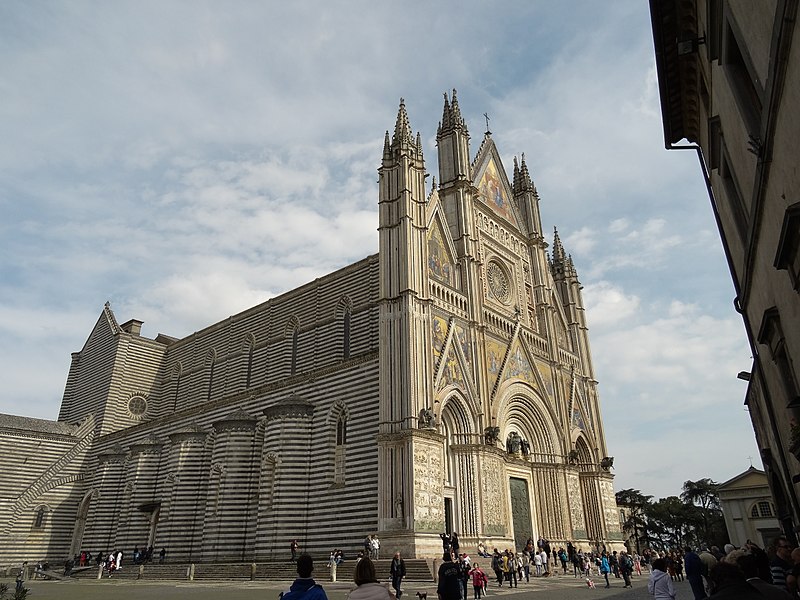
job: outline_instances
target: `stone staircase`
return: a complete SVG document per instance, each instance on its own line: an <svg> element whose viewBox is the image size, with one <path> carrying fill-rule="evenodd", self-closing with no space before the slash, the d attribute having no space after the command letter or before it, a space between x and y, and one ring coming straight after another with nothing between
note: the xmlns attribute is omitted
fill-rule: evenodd
<svg viewBox="0 0 800 600"><path fill-rule="evenodd" d="M275 580L291 582L297 575L295 564L287 561L280 562L254 563L195 563L193 580ZM113 579L176 580L190 580L191 563L148 563L143 565L127 564L123 563L123 568L113 574ZM432 564L425 559L405 559L407 575L405 581L433 582ZM340 582L351 581L355 561L347 560L338 567L337 578ZM390 569L391 559L375 561L378 580L390 582ZM318 559L315 563L314 577L321 583L329 581L329 572L326 566L328 560ZM93 567L74 573L73 577L81 579L92 579L97 577L97 568Z"/></svg>

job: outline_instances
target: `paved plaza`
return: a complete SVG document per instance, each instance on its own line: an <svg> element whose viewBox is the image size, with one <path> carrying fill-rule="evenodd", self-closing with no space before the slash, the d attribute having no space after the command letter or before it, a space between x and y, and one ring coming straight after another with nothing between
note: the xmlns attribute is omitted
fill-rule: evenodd
<svg viewBox="0 0 800 600"><path fill-rule="evenodd" d="M278 600L279 591L287 589L290 582L179 582L119 581L105 579L55 582L47 581L31 581L26 584L31 591L28 597L32 600L139 600L143 598L155 598L159 600L171 600L190 597L194 600ZM622 580L612 579L612 588L605 589L601 580L595 577L596 589L589 589L584 580L566 576L543 579L532 579L530 583L522 583L517 589L490 587L488 599L525 600L541 599L545 593L547 600L598 599L651 600L647 590L647 576L638 577L634 577L632 590L623 588ZM345 600L353 584L346 582L331 583L320 580L330 600ZM416 591L427 591L429 600L436 600L435 584L410 582L403 586L406 600L416 600ZM692 595L687 582L675 582L679 599L691 600ZM472 590L470 585L468 600L472 600ZM12 579L9 584L13 591L14 583Z"/></svg>

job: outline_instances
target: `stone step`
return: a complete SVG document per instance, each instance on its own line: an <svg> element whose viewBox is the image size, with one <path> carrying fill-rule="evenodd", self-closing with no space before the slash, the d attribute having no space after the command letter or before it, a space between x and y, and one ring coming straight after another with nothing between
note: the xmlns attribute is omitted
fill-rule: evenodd
<svg viewBox="0 0 800 600"><path fill-rule="evenodd" d="M194 580L273 580L292 581L296 576L296 564L286 561L280 562L256 563L254 577L252 570L252 563L195 563ZM116 579L177 580L187 580L190 567L190 563L148 563L144 565L123 564L123 569L114 572L112 577ZM433 576L430 565L426 559L406 559L406 581L418 581L433 582ZM391 559L375 561L377 578L382 581L389 581ZM349 560L338 566L337 577L339 581L351 580L355 562ZM326 561L318 560L315 564L314 576L321 582L330 580ZM97 577L98 568L92 567L73 573L73 577L81 579L92 579ZM108 577L107 571L102 576Z"/></svg>

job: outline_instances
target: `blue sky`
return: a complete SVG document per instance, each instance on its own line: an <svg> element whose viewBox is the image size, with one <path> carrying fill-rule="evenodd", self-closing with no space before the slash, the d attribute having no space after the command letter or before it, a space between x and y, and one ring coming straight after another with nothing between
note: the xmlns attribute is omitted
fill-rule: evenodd
<svg viewBox="0 0 800 600"><path fill-rule="evenodd" d="M79 350L107 299L121 322L134 318L144 321L143 335L184 335L377 251L377 174L385 129L392 129L400 96L404 97L413 128L422 134L429 169L435 174L435 135L444 92L455 88L477 152L487 114L507 171L523 151L539 193L545 231L557 228L583 284L608 446L615 460L616 489L633 487L658 497L678 493L684 480L709 477L721 482L745 470L758 454L743 401L745 386L735 375L752 364L740 320L732 308L733 290L694 152L664 151L649 16L645 1L403 2L175 2L5 2L0 4L0 343L0 412L55 419L72 352Z"/></svg>

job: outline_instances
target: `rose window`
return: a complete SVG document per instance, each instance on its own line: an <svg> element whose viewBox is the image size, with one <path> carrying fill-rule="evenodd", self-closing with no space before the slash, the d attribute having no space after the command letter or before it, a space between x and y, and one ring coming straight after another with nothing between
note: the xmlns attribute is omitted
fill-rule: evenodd
<svg viewBox="0 0 800 600"><path fill-rule="evenodd" d="M495 262L490 262L487 267L487 278L489 290L496 299L503 303L507 303L511 295L510 284L508 277L501 266Z"/></svg>

